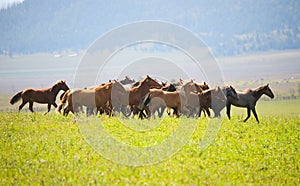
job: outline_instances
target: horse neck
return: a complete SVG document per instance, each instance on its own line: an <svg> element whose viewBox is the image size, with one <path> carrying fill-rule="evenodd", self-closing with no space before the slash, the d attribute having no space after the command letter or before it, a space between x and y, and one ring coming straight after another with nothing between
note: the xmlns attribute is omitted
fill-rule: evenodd
<svg viewBox="0 0 300 186"><path fill-rule="evenodd" d="M62 88L58 87L58 85L54 85L50 90L50 93L51 91L54 95L55 96L58 94L61 89Z"/></svg>
<svg viewBox="0 0 300 186"><path fill-rule="evenodd" d="M140 89L141 94L145 94L148 93L150 88L151 88L150 85L145 84L147 83L141 83L138 89L139 91Z"/></svg>
<svg viewBox="0 0 300 186"><path fill-rule="evenodd" d="M228 87L224 87L221 89L223 93L226 97L227 99L229 97L228 92Z"/></svg>
<svg viewBox="0 0 300 186"><path fill-rule="evenodd" d="M265 94L264 90L262 89L258 89L260 90L254 90L254 92L253 96L254 96L256 100L260 99L260 97L264 94Z"/></svg>

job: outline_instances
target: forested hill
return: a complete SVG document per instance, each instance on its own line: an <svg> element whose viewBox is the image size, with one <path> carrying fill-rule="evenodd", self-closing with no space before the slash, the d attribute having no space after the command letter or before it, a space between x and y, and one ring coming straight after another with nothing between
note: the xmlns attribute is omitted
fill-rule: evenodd
<svg viewBox="0 0 300 186"><path fill-rule="evenodd" d="M133 0L103 0L99 1L91 0L25 0L22 4L16 5L9 8L0 10L0 53L8 53L12 54L19 53L23 53L49 52L67 50L83 50L98 37L110 30L121 25L135 21L146 20L161 20L176 23L186 27L201 37L213 50L217 56L232 55L262 51L291 49L300 48L300 0L268 0L264 1L258 0L225 0L201 1L197 0L181 1L165 1L153 0L149 1Z"/></svg>

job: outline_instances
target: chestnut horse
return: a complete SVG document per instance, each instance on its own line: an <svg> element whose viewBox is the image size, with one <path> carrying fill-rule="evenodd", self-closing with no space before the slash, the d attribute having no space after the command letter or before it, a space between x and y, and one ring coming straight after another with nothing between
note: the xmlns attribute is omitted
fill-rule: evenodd
<svg viewBox="0 0 300 186"><path fill-rule="evenodd" d="M57 105L55 102L56 98L56 97L60 90L66 91L70 89L69 88L66 83L67 82L60 80L62 81L59 81L51 87L49 88L40 90L29 88L19 92L11 98L10 102L12 105L17 102L22 98L22 102L20 106L19 107L19 112L29 101L29 110L34 113L33 108L33 103L35 102L43 104L48 104L48 110L45 114L49 112L51 108L52 104L56 109Z"/></svg>
<svg viewBox="0 0 300 186"><path fill-rule="evenodd" d="M143 110L146 110L146 114L147 114L149 118L151 115L151 113L148 106L143 106L143 108L139 108L141 102L145 97L148 92L149 94L149 89L152 88L159 88L163 87L156 81L147 75L147 77L141 81L140 82L138 86L133 88L129 90L129 104L131 111L132 113L133 111L133 116L137 114L140 114L140 118L144 117L143 116Z"/></svg>
<svg viewBox="0 0 300 186"><path fill-rule="evenodd" d="M231 105L233 105L239 107L246 107L247 109L247 116L244 120L245 123L249 118L251 114L251 110L254 115L256 119L256 120L259 124L259 120L256 111L255 107L257 102L263 94L267 95L268 96L272 99L274 98L274 95L268 84L259 87L253 90L251 89L247 89L243 92L238 92L237 94L239 98L238 100L237 100L230 98L227 99L226 108L227 106L227 115L230 120L231 116L230 118L230 113Z"/></svg>
<svg viewBox="0 0 300 186"><path fill-rule="evenodd" d="M164 102L161 98L155 98L150 101L150 97L148 98L149 106L150 110L153 117L154 118L155 118L155 114L157 111L158 117L162 117L163 114L165 110L166 106ZM165 82L166 83L162 82L162 86L164 87L160 88L165 91L173 92L176 91L176 88L174 84Z"/></svg>
<svg viewBox="0 0 300 186"><path fill-rule="evenodd" d="M181 101L179 93L175 91L176 92L165 91L161 89L150 89L149 99L150 97L150 99L157 98L157 97L162 99L167 107L172 108L174 110L174 114L178 117L180 116L181 110Z"/></svg>

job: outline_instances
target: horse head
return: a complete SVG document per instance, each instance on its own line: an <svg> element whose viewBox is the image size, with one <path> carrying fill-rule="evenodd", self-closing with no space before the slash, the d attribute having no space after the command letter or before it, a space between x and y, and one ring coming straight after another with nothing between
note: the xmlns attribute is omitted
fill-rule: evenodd
<svg viewBox="0 0 300 186"><path fill-rule="evenodd" d="M202 85L195 82L194 84L196 89L196 91L201 92L204 90L208 90L209 88L208 84L207 84L205 81Z"/></svg>
<svg viewBox="0 0 300 186"><path fill-rule="evenodd" d="M141 81L140 85L146 85L150 88L160 88L163 86L161 85L157 82L157 81L153 79L149 76L147 74L147 77L142 81Z"/></svg>
<svg viewBox="0 0 300 186"><path fill-rule="evenodd" d="M271 98L272 100L274 97L274 95L272 91L269 86L269 82L267 85L265 85L263 89L265 94Z"/></svg>
<svg viewBox="0 0 300 186"><path fill-rule="evenodd" d="M69 90L69 87L67 85L65 80L61 80L57 83L56 84L59 90L61 90L65 91Z"/></svg>
<svg viewBox="0 0 300 186"><path fill-rule="evenodd" d="M225 87L225 94L227 98L230 97L231 97L235 100L239 100L239 97L235 89L230 85L229 87Z"/></svg>

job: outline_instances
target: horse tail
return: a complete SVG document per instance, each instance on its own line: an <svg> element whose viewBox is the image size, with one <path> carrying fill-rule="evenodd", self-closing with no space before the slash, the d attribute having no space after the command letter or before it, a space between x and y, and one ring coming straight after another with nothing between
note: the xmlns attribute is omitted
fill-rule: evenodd
<svg viewBox="0 0 300 186"><path fill-rule="evenodd" d="M138 107L137 105L138 109L143 110L144 108L144 107L148 106L151 100L150 97L150 93L148 93L143 97L142 98L140 101Z"/></svg>
<svg viewBox="0 0 300 186"><path fill-rule="evenodd" d="M57 108L57 112L59 112L59 114L66 103L68 99L68 96L71 91L70 89L66 91L60 96L60 99L61 101L58 107Z"/></svg>
<svg viewBox="0 0 300 186"><path fill-rule="evenodd" d="M10 102L12 105L20 100L22 95L23 91L21 91L19 92L10 99Z"/></svg>

